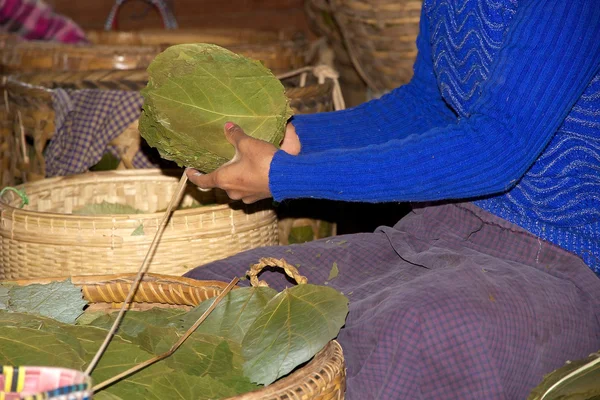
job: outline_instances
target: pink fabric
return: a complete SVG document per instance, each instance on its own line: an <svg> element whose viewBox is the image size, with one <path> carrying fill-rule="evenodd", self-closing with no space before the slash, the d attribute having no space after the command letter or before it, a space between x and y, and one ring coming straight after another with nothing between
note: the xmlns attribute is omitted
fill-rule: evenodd
<svg viewBox="0 0 600 400"><path fill-rule="evenodd" d="M79 43L86 42L86 37L84 31L72 20L62 15L55 13L53 9L41 0L0 0L0 31L6 32L15 33L27 40L47 40L57 41L65 43Z"/></svg>

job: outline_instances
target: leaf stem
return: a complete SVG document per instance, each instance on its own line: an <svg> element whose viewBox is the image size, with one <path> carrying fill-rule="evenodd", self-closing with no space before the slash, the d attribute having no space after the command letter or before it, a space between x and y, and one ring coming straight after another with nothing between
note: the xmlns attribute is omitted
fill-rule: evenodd
<svg viewBox="0 0 600 400"><path fill-rule="evenodd" d="M154 253L158 244L158 240L162 235L173 208L179 201L185 189L185 185L187 182L187 175L184 171L172 198L171 199L154 236L153 240L139 269L136 277L130 288L127 297L123 302L118 314L113 324L104 341L85 371L86 375L90 375L108 346L120 323L126 310L131 302L147 268L149 260Z"/></svg>

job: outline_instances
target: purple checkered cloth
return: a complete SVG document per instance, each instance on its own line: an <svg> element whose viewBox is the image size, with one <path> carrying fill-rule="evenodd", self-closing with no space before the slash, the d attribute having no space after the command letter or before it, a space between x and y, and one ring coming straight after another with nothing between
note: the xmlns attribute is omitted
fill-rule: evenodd
<svg viewBox="0 0 600 400"><path fill-rule="evenodd" d="M293 265L300 264L299 271L312 283L329 285L348 295L351 310L339 337L347 364L347 400L387 399L458 399L489 400L524 399L546 374L563 365L567 360L580 359L600 349L600 280L578 257L536 237L513 225L470 204L432 206L415 209L393 227L380 227L375 232L339 236L298 245L258 248L191 270L186 276L198 279L214 279L225 281L242 274L262 257L283 258ZM260 276L280 291L287 283L281 274L266 272ZM334 263L339 267L339 275L327 283L328 276Z"/></svg>
<svg viewBox="0 0 600 400"><path fill-rule="evenodd" d="M67 43L82 43L87 42L86 36L83 30L69 18L57 13L49 6L45 2L38 0L0 0L0 31L7 32L16 33L23 38L29 40L52 40Z"/></svg>
<svg viewBox="0 0 600 400"><path fill-rule="evenodd" d="M46 167L46 176L51 177L83 173L98 162L107 151L118 157L117 151L109 142L121 134L125 129L139 118L143 99L138 91L101 90L88 89L76 90L54 89L52 93L53 105L55 112L55 132L45 151ZM133 160L133 166L137 168L150 168L155 166L142 151L138 151Z"/></svg>

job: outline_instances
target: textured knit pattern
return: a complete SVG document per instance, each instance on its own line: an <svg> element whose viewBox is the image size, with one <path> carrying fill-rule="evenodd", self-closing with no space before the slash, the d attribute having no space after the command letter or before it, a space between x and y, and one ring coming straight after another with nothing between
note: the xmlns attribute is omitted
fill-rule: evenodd
<svg viewBox="0 0 600 400"><path fill-rule="evenodd" d="M423 4L420 35L417 41L419 52L412 82L379 99L339 114L296 116L294 122L304 150L297 158L278 151L271 165L270 186L275 199L310 197L367 201L395 201L472 200L485 209L522 227L544 239L579 255L595 272L600 273L600 74L600 8L595 0L426 0Z"/></svg>
<svg viewBox="0 0 600 400"><path fill-rule="evenodd" d="M104 154L108 151L118 157L116 149L108 143L121 134L125 129L139 118L143 99L139 93L134 91L100 90L87 89L81 90L71 90L55 89L52 94L56 128L54 134L45 151L46 167L46 173L47 177L60 176L84 173L91 167L98 163ZM135 168L149 168L154 166L142 151L138 151L132 161Z"/></svg>
<svg viewBox="0 0 600 400"><path fill-rule="evenodd" d="M600 281L579 257L546 242L539 243L535 236L470 204L419 208L392 227L382 227L371 233L340 236L298 245L269 247L251 250L192 270L186 275L198 279L226 281L242 274L262 257L282 258L298 267L309 283L326 284L344 293L350 300L348 318L338 337L347 363L347 400L396 400L445 399L478 400L522 400L542 379L544 375L572 360L583 358L600 347ZM279 290L289 285L282 273L264 272L260 277ZM335 262L340 273L332 280L327 279Z"/></svg>
<svg viewBox="0 0 600 400"><path fill-rule="evenodd" d="M0 0L0 31L15 33L27 40L52 40L67 43L82 43L87 41L84 31L76 24L72 20L54 12L45 2L38 0Z"/></svg>

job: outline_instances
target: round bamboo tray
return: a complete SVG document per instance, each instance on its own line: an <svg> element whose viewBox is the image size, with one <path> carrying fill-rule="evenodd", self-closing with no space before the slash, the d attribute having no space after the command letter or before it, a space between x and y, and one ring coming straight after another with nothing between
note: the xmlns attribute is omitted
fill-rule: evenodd
<svg viewBox="0 0 600 400"><path fill-rule="evenodd" d="M344 60L349 58L360 76L376 96L408 82L413 75L413 65L417 55L416 38L418 34L422 0L309 0L307 7L307 14L313 28L328 37L332 43L343 41L347 55L339 47L335 48L337 56Z"/></svg>
<svg viewBox="0 0 600 400"><path fill-rule="evenodd" d="M6 192L0 202L0 279L42 278L52 276L95 275L137 271L145 256L165 210L176 188L181 172L170 176L156 169L143 169L86 173L67 177L50 178L17 186L29 197L29 204L21 208L21 198L11 191ZM249 205L231 201L223 192L215 191L204 193L189 183L181 203L182 208L198 204L209 204L199 207L176 210L171 217L149 266L149 272L180 275L197 266L253 248L278 244L277 217L270 204L260 203ZM84 206L104 202L133 206L143 212L139 214L84 215L71 214Z"/></svg>
<svg viewBox="0 0 600 400"><path fill-rule="evenodd" d="M267 67L278 73L305 66L309 43L302 35L279 32L266 32L247 29L224 29L147 31L129 32L86 32L92 42L88 44L67 44L39 41L25 41L6 45L0 52L0 62L6 74L13 73L41 71L78 71L146 69L155 56L171 45L191 42L216 44L235 52L263 62Z"/></svg>
<svg viewBox="0 0 600 400"><path fill-rule="evenodd" d="M230 398L227 400L282 400L287 399L323 400L344 399L345 389L345 364L342 349L338 342L333 339L311 361L287 376L259 390ZM189 308L195 306L204 300L217 296L228 284L217 281L202 281L181 277L168 276L150 273L145 275L134 297L131 309L143 310L154 307L166 307ZM73 276L71 279L74 284L82 288L84 298L94 310L115 310L119 309L135 279L135 274L117 274L102 276ZM16 282L21 285L40 283L48 283L61 279L58 278L20 280Z"/></svg>

